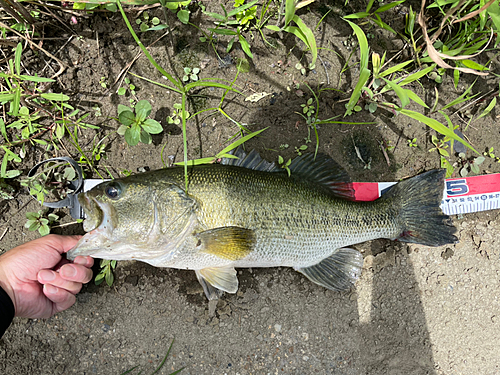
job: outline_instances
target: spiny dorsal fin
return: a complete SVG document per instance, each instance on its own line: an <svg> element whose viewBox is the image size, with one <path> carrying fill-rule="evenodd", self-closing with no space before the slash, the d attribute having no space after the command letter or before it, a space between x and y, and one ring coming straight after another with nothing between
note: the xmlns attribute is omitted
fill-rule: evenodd
<svg viewBox="0 0 500 375"><path fill-rule="evenodd" d="M328 188L328 190L334 195L346 199L354 199L354 190L350 182L350 179L345 170L329 157L318 153L315 159L313 153L307 153L294 159L291 163L289 167L292 175L299 176L304 179L312 182L316 182Z"/></svg>
<svg viewBox="0 0 500 375"><path fill-rule="evenodd" d="M216 228L195 234L195 236L198 240L198 244L197 246L201 252L214 255L220 258L235 261L244 258L251 252L252 252L255 244L255 236L253 230L237 227L230 226L228 227L224 227Z"/></svg>
<svg viewBox="0 0 500 375"><path fill-rule="evenodd" d="M240 146L233 150L229 153L239 158L238 159L228 158L222 158L221 164L225 165L229 165L243 167L248 169L268 172L272 172L281 171L282 169L276 166L274 162L272 163L267 161L261 157L257 151L253 150L247 154L246 153L241 146Z"/></svg>
<svg viewBox="0 0 500 375"><path fill-rule="evenodd" d="M292 174L311 182L316 182L326 187L329 192L335 196L345 199L354 200L354 192L350 179L345 170L329 157L322 154L317 154L316 159L312 153L307 153L294 159L291 163L289 167ZM227 158L223 158L220 164L243 167L249 169L270 172L283 172L283 169L263 159L255 149L247 154L240 145L237 149L230 152L239 159Z"/></svg>
<svg viewBox="0 0 500 375"><path fill-rule="evenodd" d="M299 272L303 273L308 279L317 284L334 291L345 291L351 288L360 276L363 263L363 257L358 251L350 248L342 248L337 250L334 254L315 265L303 268L294 268Z"/></svg>

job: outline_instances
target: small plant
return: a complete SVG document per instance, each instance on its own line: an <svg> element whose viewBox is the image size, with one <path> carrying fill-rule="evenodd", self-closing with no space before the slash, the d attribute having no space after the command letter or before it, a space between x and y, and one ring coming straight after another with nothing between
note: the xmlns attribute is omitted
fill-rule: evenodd
<svg viewBox="0 0 500 375"><path fill-rule="evenodd" d="M301 104L301 106L303 110L303 114L307 116L307 118L312 118L315 112L315 109L313 105L312 106L313 100L313 98L311 98L305 103L307 104Z"/></svg>
<svg viewBox="0 0 500 375"><path fill-rule="evenodd" d="M50 234L50 225L59 219L58 215L52 213L48 214L48 210L41 210L37 212L26 212L27 221L24 226L30 231L34 231L38 230L39 234L43 236Z"/></svg>
<svg viewBox="0 0 500 375"><path fill-rule="evenodd" d="M410 148L414 147L418 147L417 144L417 138L412 138L414 139L409 139L408 138L407 143Z"/></svg>
<svg viewBox="0 0 500 375"><path fill-rule="evenodd" d="M154 16L151 20L149 14L146 10L142 15L143 17L142 19L138 18L136 20L136 24L139 25L141 32L149 31L153 29L157 30L156 25L157 27L160 23L160 22L159 18L155 17Z"/></svg>
<svg viewBox="0 0 500 375"><path fill-rule="evenodd" d="M443 138L445 139L440 139L433 135L430 139L435 147L431 148L428 152L437 152L440 157L440 162L441 168L446 168L446 178L451 177L454 171L454 168L447 158L450 156L447 150L449 146L448 142L451 140L447 137Z"/></svg>
<svg viewBox="0 0 500 375"><path fill-rule="evenodd" d="M301 156L306 149L307 151L308 146L306 145L302 145L299 147L295 147L295 152L299 155L297 156Z"/></svg>
<svg viewBox="0 0 500 375"><path fill-rule="evenodd" d="M282 144L279 146L280 150L284 150L288 148L290 146L287 144Z"/></svg>
<svg viewBox="0 0 500 375"><path fill-rule="evenodd" d="M184 82L193 81L198 81L198 74L200 73L200 69L198 68L193 68L185 67L184 70L184 75L182 79Z"/></svg>
<svg viewBox="0 0 500 375"><path fill-rule="evenodd" d="M160 134L163 130L162 126L156 120L147 118L152 110L151 104L146 100L141 100L135 106L134 110L126 106L122 105L118 105L118 119L121 124L117 132L125 137L125 141L131 146L135 146L140 142L147 144L151 144L152 140L151 134Z"/></svg>
<svg viewBox="0 0 500 375"><path fill-rule="evenodd" d="M173 107L173 111L171 116L167 116L167 120L168 124L173 124L178 125L181 123L182 115L182 105L179 103L174 103ZM189 112L185 111L185 116L186 120L190 116Z"/></svg>
<svg viewBox="0 0 500 375"><path fill-rule="evenodd" d="M459 164L461 164L460 174L462 177L466 177L469 173L470 172L477 174L481 173L480 172L479 165L480 165L484 162L485 158L485 157L481 156L472 158L472 160L467 159L465 154L463 153L459 153Z"/></svg>
<svg viewBox="0 0 500 375"><path fill-rule="evenodd" d="M300 71L302 75L306 75L306 71L307 72L305 67L304 67L300 62L295 65L295 68Z"/></svg>
<svg viewBox="0 0 500 375"><path fill-rule="evenodd" d="M494 159L495 162L500 163L500 158L495 155L494 152L494 147L490 147L487 151L483 153L483 155L488 157Z"/></svg>
<svg viewBox="0 0 500 375"><path fill-rule="evenodd" d="M291 175L291 171L290 171L289 167L292 161L291 159L287 159L289 160L285 162L282 156L280 154L278 157L278 162L281 167L282 168L286 170L289 176Z"/></svg>
<svg viewBox="0 0 500 375"><path fill-rule="evenodd" d="M177 2L165 1L160 1L162 5L174 12L176 12L177 17L183 24L187 24L189 23L190 13L191 13L188 7L191 2L191 0L188 0L184 1Z"/></svg>
<svg viewBox="0 0 500 375"><path fill-rule="evenodd" d="M102 86L100 87L107 88L107 78L105 77L101 77L99 83Z"/></svg>
<svg viewBox="0 0 500 375"><path fill-rule="evenodd" d="M135 96L136 94L135 88L136 89L135 85L133 85L128 77L127 76L124 80L125 87L120 87L117 92L118 95L122 96L126 94L128 89L131 95Z"/></svg>
<svg viewBox="0 0 500 375"><path fill-rule="evenodd" d="M114 276L113 272L116 267L117 260L101 260L100 263L100 271L96 277L95 278L95 285L99 285L105 280L108 286L111 287L114 281Z"/></svg>

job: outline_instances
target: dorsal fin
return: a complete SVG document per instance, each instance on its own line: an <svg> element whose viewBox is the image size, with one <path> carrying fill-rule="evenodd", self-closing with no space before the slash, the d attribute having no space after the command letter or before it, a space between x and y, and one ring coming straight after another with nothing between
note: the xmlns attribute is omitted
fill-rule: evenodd
<svg viewBox="0 0 500 375"><path fill-rule="evenodd" d="M350 179L345 170L329 157L322 154L317 154L316 159L312 153L308 153L297 157L291 162L289 168L293 176L324 186L328 192L337 197L352 200L354 199L354 191ZM284 172L284 170L278 166L263 159L255 149L247 154L240 145L239 147L229 153L239 158L238 159L228 158L223 158L220 164L242 167L253 170L269 172Z"/></svg>
<svg viewBox="0 0 500 375"><path fill-rule="evenodd" d="M317 154L315 158L313 153L307 153L294 159L289 167L291 174L312 182L316 182L328 188L328 190L334 195L345 199L354 200L354 191L348 175L344 169L329 157L323 154Z"/></svg>
<svg viewBox="0 0 500 375"><path fill-rule="evenodd" d="M226 165L236 166L243 167L248 169L260 171L271 172L281 171L282 169L276 166L274 162L272 163L267 161L263 159L255 149L247 154L240 145L236 150L233 150L228 153L237 157L239 159L229 158L224 158L221 160L221 164Z"/></svg>

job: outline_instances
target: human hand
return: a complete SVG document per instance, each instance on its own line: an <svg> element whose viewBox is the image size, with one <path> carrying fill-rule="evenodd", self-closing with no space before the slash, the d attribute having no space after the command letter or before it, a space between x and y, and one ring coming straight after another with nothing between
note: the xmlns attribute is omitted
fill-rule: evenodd
<svg viewBox="0 0 500 375"><path fill-rule="evenodd" d="M0 285L10 297L15 307L15 315L19 317L36 318L47 318L72 306L76 300L75 296L81 289L83 283L89 282L92 278L92 272L91 268L94 262L92 257L77 256L72 264L60 256L76 245L80 236L47 235L36 240L25 243L5 253L0 256Z"/></svg>

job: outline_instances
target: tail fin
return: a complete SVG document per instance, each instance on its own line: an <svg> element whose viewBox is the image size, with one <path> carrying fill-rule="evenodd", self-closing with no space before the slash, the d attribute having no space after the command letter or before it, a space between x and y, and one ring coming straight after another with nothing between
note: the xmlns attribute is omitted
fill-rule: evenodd
<svg viewBox="0 0 500 375"><path fill-rule="evenodd" d="M407 242L416 243L428 246L440 246L459 241L455 235L456 229L453 225L449 216L444 214L440 206L443 197L445 170L441 170L435 169L403 181L394 186L385 194L380 199L384 200L393 199L399 209L399 218L402 230L400 236L396 240Z"/></svg>

